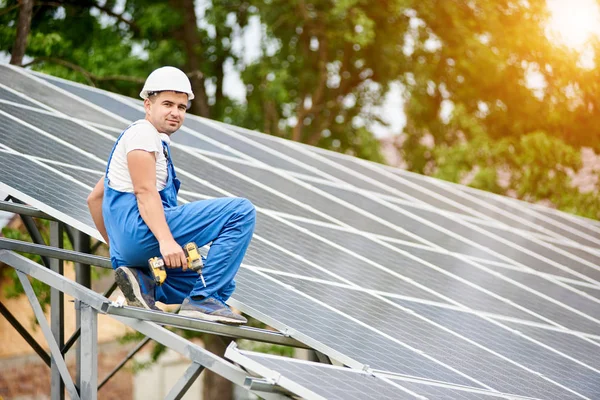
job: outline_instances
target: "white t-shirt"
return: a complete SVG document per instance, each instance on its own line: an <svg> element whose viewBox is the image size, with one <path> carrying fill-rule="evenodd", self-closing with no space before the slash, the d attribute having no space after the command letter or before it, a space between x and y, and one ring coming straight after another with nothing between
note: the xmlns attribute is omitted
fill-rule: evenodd
<svg viewBox="0 0 600 400"><path fill-rule="evenodd" d="M134 150L142 150L155 153L156 161L156 188L159 191L165 188L168 176L167 167L167 161L163 151L162 140L170 145L170 138L167 134L159 133L149 121L145 120L138 120L131 125L125 132L119 141L114 151L108 170L109 187L122 192L134 193L134 190L128 167L127 154Z"/></svg>

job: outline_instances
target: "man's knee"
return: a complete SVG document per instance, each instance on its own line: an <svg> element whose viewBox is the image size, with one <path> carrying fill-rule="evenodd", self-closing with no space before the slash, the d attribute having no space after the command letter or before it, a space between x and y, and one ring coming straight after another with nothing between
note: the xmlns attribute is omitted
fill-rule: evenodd
<svg viewBox="0 0 600 400"><path fill-rule="evenodd" d="M238 198L237 200L238 204L236 206L238 213L243 214L245 217L254 221L256 217L256 211L254 205L248 199L244 198Z"/></svg>

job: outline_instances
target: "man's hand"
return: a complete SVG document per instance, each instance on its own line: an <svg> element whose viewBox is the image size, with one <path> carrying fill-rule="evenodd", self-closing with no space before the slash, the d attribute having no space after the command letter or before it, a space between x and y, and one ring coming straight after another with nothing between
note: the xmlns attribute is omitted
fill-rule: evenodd
<svg viewBox="0 0 600 400"><path fill-rule="evenodd" d="M168 268L173 268L182 267L185 271L187 268L187 260L184 252L181 246L180 247L175 240L172 239L168 240L164 240L159 242L160 252L165 263Z"/></svg>

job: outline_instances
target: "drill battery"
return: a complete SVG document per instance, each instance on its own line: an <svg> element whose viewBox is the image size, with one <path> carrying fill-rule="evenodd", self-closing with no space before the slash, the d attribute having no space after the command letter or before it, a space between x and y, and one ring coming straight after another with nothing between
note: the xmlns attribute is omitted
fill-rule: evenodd
<svg viewBox="0 0 600 400"><path fill-rule="evenodd" d="M148 260L149 265L151 274L153 279L157 285L161 285L166 279L167 273L166 275L165 264L162 258L158 257L153 257Z"/></svg>
<svg viewBox="0 0 600 400"><path fill-rule="evenodd" d="M202 273L203 263L202 258L197 246L193 241L184 245L183 248L187 261L187 268L199 273L205 288L206 286ZM162 285L166 279L167 275L164 260L160 257L153 257L148 260L150 271L153 279L157 285Z"/></svg>
<svg viewBox="0 0 600 400"><path fill-rule="evenodd" d="M193 241L184 245L183 249L187 259L188 264L188 268L200 274L202 273L203 262L199 251L197 246Z"/></svg>

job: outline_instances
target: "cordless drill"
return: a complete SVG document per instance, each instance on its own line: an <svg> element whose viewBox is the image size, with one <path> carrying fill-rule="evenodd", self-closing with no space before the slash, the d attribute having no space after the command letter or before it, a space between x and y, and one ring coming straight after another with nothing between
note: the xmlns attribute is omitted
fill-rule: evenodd
<svg viewBox="0 0 600 400"><path fill-rule="evenodd" d="M206 284L202 272L203 265L202 258L197 246L193 241L184 245L183 248L187 261L187 267L192 270L199 273L204 286L206 288ZM152 277L157 285L162 285L167 277L164 260L160 257L152 257L148 261Z"/></svg>

